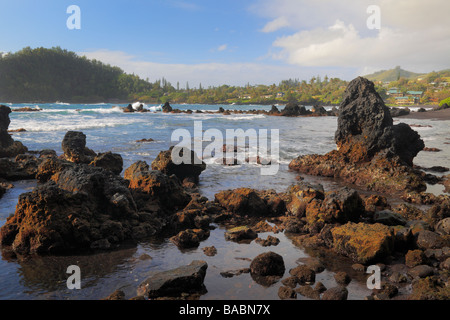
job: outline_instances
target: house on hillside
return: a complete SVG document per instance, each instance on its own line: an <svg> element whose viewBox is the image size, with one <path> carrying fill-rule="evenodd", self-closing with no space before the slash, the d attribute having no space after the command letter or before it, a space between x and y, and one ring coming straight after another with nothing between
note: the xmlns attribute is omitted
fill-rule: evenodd
<svg viewBox="0 0 450 320"><path fill-rule="evenodd" d="M278 92L277 94L277 98L283 98L285 95L285 93L283 92Z"/></svg>
<svg viewBox="0 0 450 320"><path fill-rule="evenodd" d="M415 103L413 98L409 96L404 96L400 97L395 97L395 103L398 105L411 105Z"/></svg>
<svg viewBox="0 0 450 320"><path fill-rule="evenodd" d="M389 96L396 98L397 97L403 97L404 95L399 89L394 87L394 88L389 89L386 94Z"/></svg>
<svg viewBox="0 0 450 320"><path fill-rule="evenodd" d="M419 104L421 99L423 95L423 91L407 91L407 95L413 100L414 100L414 104Z"/></svg>

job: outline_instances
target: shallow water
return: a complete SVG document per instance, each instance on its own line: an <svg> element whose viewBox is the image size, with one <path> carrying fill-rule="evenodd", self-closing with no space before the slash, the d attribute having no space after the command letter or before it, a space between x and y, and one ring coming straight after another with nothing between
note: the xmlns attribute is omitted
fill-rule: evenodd
<svg viewBox="0 0 450 320"><path fill-rule="evenodd" d="M172 132L176 128L186 129L193 133L194 121L202 121L203 130L214 128L223 132L227 129L279 129L280 167L275 176L261 176L261 166L253 163L228 167L205 160L209 166L200 176L200 192L211 200L221 190L243 187L284 191L294 182L297 174L288 170L288 163L298 155L316 153L323 154L335 148L334 135L337 124L337 117L301 118L272 117L261 115L177 114L147 113L126 114L109 104L87 105L73 105L47 104L38 106L44 111L38 112L12 113L10 129L26 128L27 132L13 133L13 138L22 142L31 150L54 149L61 155L61 142L67 130L83 131L87 136L87 146L97 152L113 151L122 155L125 169L137 160L145 160L150 164L161 150L166 150L175 143L170 141ZM137 286L153 272L170 269L187 264L196 259L208 261L208 268L205 284L208 291L201 299L279 299L277 294L281 281L269 287L257 284L248 273L230 278L221 277L219 272L249 267L250 261L235 258L252 259L262 252L273 251L282 255L286 265L286 278L289 269L301 262L297 259L308 257L308 253L292 244L287 234L275 234L281 241L278 246L265 248L255 243L241 244L225 241L223 228L217 227L198 249L181 251L167 240L148 241L109 252L77 256L53 257L35 257L27 259L11 259L4 255L0 260L0 299L97 299L105 297L117 289L122 289L129 299L135 295ZM407 124L432 125L432 127L412 128L420 133L427 147L438 147L442 152L421 152L415 159L415 164L425 167L438 166L449 166L450 153L448 121L401 119ZM0 226L4 224L8 216L13 213L19 195L32 189L35 185L35 181L19 182L0 199ZM66 286L66 268L73 264L80 266L82 274L82 290L68 290ZM356 277L349 286L349 299L361 299L370 293L365 286L365 276ZM322 281L328 288L335 285L333 277L337 267L330 263L327 270L317 275L316 281ZM220 106L198 105L173 105L173 108L216 111ZM201 248L212 245L217 248L218 254L213 257L205 256ZM247 110L261 108L268 110L269 106L221 106L227 109L238 109ZM329 179L313 178L323 183L326 189L339 184ZM343 259L339 263L340 268L350 267L351 261ZM134 141L150 137L156 142L138 143ZM442 186L436 184L431 191L442 193ZM141 260L142 254L148 254L153 259ZM269 233L260 233L260 238L266 238ZM28 105L11 105L15 108Z"/></svg>

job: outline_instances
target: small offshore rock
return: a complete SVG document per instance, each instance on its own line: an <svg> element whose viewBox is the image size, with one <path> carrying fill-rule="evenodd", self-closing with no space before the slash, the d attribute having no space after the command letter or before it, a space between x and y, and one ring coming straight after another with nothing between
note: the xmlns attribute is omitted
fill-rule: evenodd
<svg viewBox="0 0 450 320"><path fill-rule="evenodd" d="M351 281L351 279L349 275L345 272L341 271L342 272L339 272L334 275L334 279L336 280L337 284L342 285L348 285Z"/></svg>
<svg viewBox="0 0 450 320"><path fill-rule="evenodd" d="M279 254L272 252L267 252L259 255L253 259L250 265L250 269L252 274L260 276L283 276L285 270L285 266L283 258Z"/></svg>
<svg viewBox="0 0 450 320"><path fill-rule="evenodd" d="M338 287L334 287L329 289L324 292L322 296L322 300L347 300L348 295L348 291L345 287L339 286Z"/></svg>
<svg viewBox="0 0 450 320"><path fill-rule="evenodd" d="M281 286L278 291L278 295L280 298L281 299L295 299L297 298L297 294L296 291L291 288L286 286Z"/></svg>

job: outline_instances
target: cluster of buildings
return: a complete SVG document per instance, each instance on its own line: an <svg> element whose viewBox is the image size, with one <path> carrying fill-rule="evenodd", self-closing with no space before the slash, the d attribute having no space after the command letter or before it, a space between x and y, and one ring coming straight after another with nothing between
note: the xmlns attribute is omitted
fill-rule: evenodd
<svg viewBox="0 0 450 320"><path fill-rule="evenodd" d="M395 88L392 88L387 91L387 95L394 98L396 104L399 105L407 105L420 104L420 100L422 97L424 92L422 91L408 91L405 93L401 92L398 88L394 87Z"/></svg>

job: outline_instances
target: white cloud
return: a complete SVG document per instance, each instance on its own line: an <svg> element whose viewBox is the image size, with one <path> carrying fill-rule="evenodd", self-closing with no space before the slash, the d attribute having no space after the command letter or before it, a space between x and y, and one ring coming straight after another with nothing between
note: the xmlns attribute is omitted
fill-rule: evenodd
<svg viewBox="0 0 450 320"><path fill-rule="evenodd" d="M342 0L338 1L332 0L309 1L303 0L261 0L251 9L269 20L265 27L276 27L275 21L283 21L283 26L298 31L279 37L273 42L272 57L299 66L357 68L361 70L391 68L398 65L419 72L449 68L450 44L450 29L447 22L450 3L446 0L431 0L427 1L415 0L402 1L394 0L364 0L360 1ZM370 4L378 5L381 9L381 31L368 30L366 22L370 15L365 11Z"/></svg>
<svg viewBox="0 0 450 320"><path fill-rule="evenodd" d="M80 52L79 55L83 55L90 59L96 59L105 63L122 68L125 72L137 74L144 79L149 78L151 82L163 77L175 85L178 81L182 87L189 81L190 87L197 87L200 82L203 87L210 86L216 86L225 84L232 85L245 85L249 82L251 84L267 84L278 83L282 80L293 78L308 79L313 76L317 75L317 69L313 69L294 67L287 65L282 66L259 63L211 63L189 64L168 64L137 60L134 56L124 52L103 49L89 52Z"/></svg>
<svg viewBox="0 0 450 320"><path fill-rule="evenodd" d="M261 31L266 33L273 32L285 27L289 26L289 22L287 18L283 16L275 19L266 24L262 30Z"/></svg>
<svg viewBox="0 0 450 320"><path fill-rule="evenodd" d="M227 48L227 44L222 44L224 45L220 45L217 49L217 51L222 52L220 51L225 51Z"/></svg>

